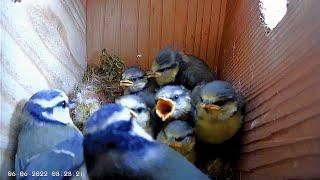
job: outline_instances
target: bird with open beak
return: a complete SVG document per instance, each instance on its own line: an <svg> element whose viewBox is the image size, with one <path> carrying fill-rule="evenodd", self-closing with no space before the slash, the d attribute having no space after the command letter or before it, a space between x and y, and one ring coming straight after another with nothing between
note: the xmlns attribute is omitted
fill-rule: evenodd
<svg viewBox="0 0 320 180"><path fill-rule="evenodd" d="M212 144L219 144L224 142L234 136L238 132L241 127L243 116L241 111L244 105L244 102L242 97L239 93L235 91L231 84L225 81L213 81L206 84L200 89L194 89L199 93L197 102L194 102L196 107L195 114L195 132L199 139L205 142ZM195 96L193 92L193 97Z"/></svg>
<svg viewBox="0 0 320 180"><path fill-rule="evenodd" d="M191 102L190 91L182 86L176 85L167 85L160 89L156 95L156 113L159 118L163 121L167 121L175 119L188 120L189 116L191 113Z"/></svg>
<svg viewBox="0 0 320 180"><path fill-rule="evenodd" d="M156 88L156 83L151 80L148 80L148 79L143 70L136 66L132 66L134 67L130 67L123 72L122 74L122 78L120 81L120 86L124 89L124 93L125 95L132 94L140 96L146 103L149 108L151 109L154 107L155 103L155 96L154 92Z"/></svg>
<svg viewBox="0 0 320 180"><path fill-rule="evenodd" d="M215 73L211 71L207 64L202 60L196 57L191 55L187 55L182 52L178 52L169 47L167 47L159 52L152 66L152 71L147 73L149 78L154 78L159 86L162 86L170 84L180 84L189 89L193 89L197 84L205 82L209 82L217 79Z"/></svg>
<svg viewBox="0 0 320 180"><path fill-rule="evenodd" d="M193 129L187 122L179 120L175 120L171 122L158 134L157 139L157 141L161 142L169 146L184 156L191 162L195 162L195 160L196 156L194 147L195 145L195 140L194 131Z"/></svg>

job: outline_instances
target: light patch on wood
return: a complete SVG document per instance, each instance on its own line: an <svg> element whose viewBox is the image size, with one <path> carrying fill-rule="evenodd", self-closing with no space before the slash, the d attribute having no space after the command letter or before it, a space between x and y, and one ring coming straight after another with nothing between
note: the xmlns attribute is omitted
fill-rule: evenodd
<svg viewBox="0 0 320 180"><path fill-rule="evenodd" d="M0 116L1 120L0 125L0 176L6 179L8 170L13 170L13 163L16 144L16 138L19 131L21 120L17 118L25 100L29 99L31 95L38 91L43 89L56 88L61 89L67 92L71 90L76 82L80 81L86 68L86 41L85 43L86 21L82 0L76 0L71 1L63 0L54 0L50 1L34 0L32 1L21 1L19 4L12 1L5 1L1 2L0 13L1 51L0 72L1 78L0 101Z"/></svg>

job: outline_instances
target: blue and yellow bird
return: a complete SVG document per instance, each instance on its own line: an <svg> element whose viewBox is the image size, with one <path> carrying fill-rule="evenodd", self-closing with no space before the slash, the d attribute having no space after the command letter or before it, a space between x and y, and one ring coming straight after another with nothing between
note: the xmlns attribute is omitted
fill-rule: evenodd
<svg viewBox="0 0 320 180"><path fill-rule="evenodd" d="M17 179L32 179L31 177L37 176L36 172L41 172L41 175L47 178L55 176L59 179L63 179L65 175L70 176L80 176L85 175L78 169L81 167L85 167L83 153L83 136L79 130L74 125L69 114L69 109L70 103L65 93L60 90L42 90L33 95L25 104L21 114L20 119L24 123L18 137L18 145L15 160L15 170L17 175Z"/></svg>
<svg viewBox="0 0 320 180"><path fill-rule="evenodd" d="M177 84L182 85L189 89L193 89L197 85L201 83L209 82L217 79L215 72L212 71L205 62L197 57L191 55L187 55L182 52L178 52L169 47L167 47L160 51L156 57L152 65L151 72L147 73L148 77L153 77L156 81L159 86L162 86L170 84Z"/></svg>
<svg viewBox="0 0 320 180"><path fill-rule="evenodd" d="M153 179L157 180L196 179L207 179L209 178L178 153L170 148L162 144L157 142L148 134L134 121L129 109L117 104L109 104L104 106L90 117L84 129L84 147L89 176L94 179Z"/></svg>
<svg viewBox="0 0 320 180"><path fill-rule="evenodd" d="M156 113L161 120L165 122L165 121L176 120L178 119L187 121L192 122L190 118L191 112L191 99L190 90L187 89L182 86L178 85L168 85L163 87L157 92L156 97Z"/></svg>
<svg viewBox="0 0 320 180"><path fill-rule="evenodd" d="M148 108L146 104L142 98L136 95L126 95L118 98L115 102L117 104L119 104L133 111L135 117L132 119L135 120L138 124L138 125L142 127L149 135L154 136L153 129L154 124L153 121L152 117L150 113L150 109Z"/></svg>
<svg viewBox="0 0 320 180"><path fill-rule="evenodd" d="M157 141L161 142L169 146L177 151L187 158L190 162L194 163L196 159L195 145L196 141L194 134L194 132L193 127L188 124L187 122L180 120L175 120L166 125L168 126L166 126L158 135L157 137Z"/></svg>
<svg viewBox="0 0 320 180"><path fill-rule="evenodd" d="M133 66L128 68L122 73L122 78L120 81L120 86L124 88L124 94L126 95L131 94L140 96L146 102L147 106L151 109L154 107L155 103L155 91L157 87L156 83L148 78L144 71L138 67L137 66Z"/></svg>
<svg viewBox="0 0 320 180"><path fill-rule="evenodd" d="M195 99L194 105L195 103L195 131L198 138L203 141L207 143L214 144L218 144L222 143L231 138L240 130L242 122L243 116L242 110L244 105L244 101L240 93L239 93L233 88L231 84L225 81L213 81L206 84L200 89L195 89L199 95L195 95L191 96Z"/></svg>

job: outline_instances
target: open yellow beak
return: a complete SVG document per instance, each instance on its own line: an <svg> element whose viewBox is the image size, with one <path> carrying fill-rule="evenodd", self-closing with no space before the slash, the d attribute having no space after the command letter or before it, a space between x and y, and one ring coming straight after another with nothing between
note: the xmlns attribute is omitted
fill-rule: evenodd
<svg viewBox="0 0 320 180"><path fill-rule="evenodd" d="M217 110L221 110L221 107L213 104L207 104L201 103L200 106L201 108L206 109Z"/></svg>
<svg viewBox="0 0 320 180"><path fill-rule="evenodd" d="M134 83L132 81L128 80L121 80L120 82L120 86L125 87L129 87L133 86Z"/></svg>
<svg viewBox="0 0 320 180"><path fill-rule="evenodd" d="M165 121L173 114L175 107L175 102L170 99L166 98L161 98L161 97L157 100L156 109L156 114L163 120L161 121Z"/></svg>
<svg viewBox="0 0 320 180"><path fill-rule="evenodd" d="M161 73L157 72L147 72L146 74L148 78L155 78L161 76Z"/></svg>

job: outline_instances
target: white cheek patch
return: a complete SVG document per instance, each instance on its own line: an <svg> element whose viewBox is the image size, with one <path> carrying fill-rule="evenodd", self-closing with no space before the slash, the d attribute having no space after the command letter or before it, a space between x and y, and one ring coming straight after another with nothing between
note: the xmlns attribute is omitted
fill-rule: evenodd
<svg viewBox="0 0 320 180"><path fill-rule="evenodd" d="M138 102L132 98L121 98L117 100L116 99L116 103L121 105L123 106L132 109L130 108L135 108Z"/></svg>
<svg viewBox="0 0 320 180"><path fill-rule="evenodd" d="M149 141L154 141L152 137L143 129L136 123L138 122L133 121L132 124L132 128L129 133L134 136L139 136Z"/></svg>
<svg viewBox="0 0 320 180"><path fill-rule="evenodd" d="M69 109L68 108L56 107L57 108L53 108L53 110L52 114L47 112L42 112L42 116L46 118L54 121L58 121L64 124L73 124L73 122L71 118L69 113Z"/></svg>
<svg viewBox="0 0 320 180"><path fill-rule="evenodd" d="M137 117L138 118L134 118L134 122L135 120L138 124L139 125L143 128L145 128L147 125L148 120L149 122L150 117L149 113L142 112L144 113L139 113Z"/></svg>

